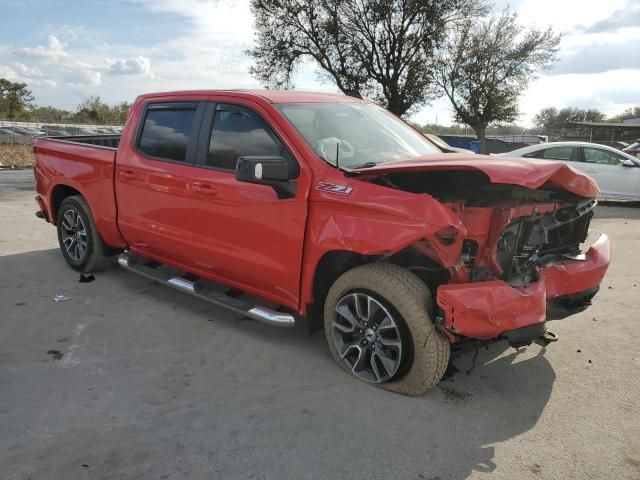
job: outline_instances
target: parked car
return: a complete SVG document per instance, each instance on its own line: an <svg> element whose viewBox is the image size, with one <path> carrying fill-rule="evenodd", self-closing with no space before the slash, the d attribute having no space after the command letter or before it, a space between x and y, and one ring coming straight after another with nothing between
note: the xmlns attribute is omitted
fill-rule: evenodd
<svg viewBox="0 0 640 480"><path fill-rule="evenodd" d="M305 319L311 331L323 327L333 359L356 378L403 394L418 395L436 384L445 373L451 348L468 348L503 339L515 347L554 340L545 323L586 309L598 289L610 262L609 238L603 234L587 251L581 253L599 191L592 179L562 164L531 159L524 160L442 152L417 131L377 105L348 96L287 91L202 91L142 95L136 100L121 137L109 137L112 147L92 145L106 137L37 138L35 144L38 215L56 226L62 255L72 268L85 273L107 266L115 253L121 267L269 325L286 327Z"/></svg>
<svg viewBox="0 0 640 480"><path fill-rule="evenodd" d="M623 151L628 154L636 157L640 157L640 139L638 140L624 148Z"/></svg>
<svg viewBox="0 0 640 480"><path fill-rule="evenodd" d="M512 157L536 158L563 162L592 177L596 180L601 190L601 196L605 198L625 200L640 200L640 159L619 150L607 146L585 142L552 142L518 149L501 155Z"/></svg>
<svg viewBox="0 0 640 480"><path fill-rule="evenodd" d="M10 130L2 128L0 128L0 143L12 143L13 141L14 134L15 133Z"/></svg>

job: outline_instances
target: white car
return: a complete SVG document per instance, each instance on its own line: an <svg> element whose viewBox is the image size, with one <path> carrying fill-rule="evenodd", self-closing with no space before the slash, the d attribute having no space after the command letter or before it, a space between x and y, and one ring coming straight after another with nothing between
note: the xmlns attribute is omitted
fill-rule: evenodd
<svg viewBox="0 0 640 480"><path fill-rule="evenodd" d="M601 196L605 198L627 200L640 200L640 159L619 150L607 146L585 142L550 142L526 147L499 155L501 156L534 158L564 162L578 170L585 173L595 179L601 191Z"/></svg>

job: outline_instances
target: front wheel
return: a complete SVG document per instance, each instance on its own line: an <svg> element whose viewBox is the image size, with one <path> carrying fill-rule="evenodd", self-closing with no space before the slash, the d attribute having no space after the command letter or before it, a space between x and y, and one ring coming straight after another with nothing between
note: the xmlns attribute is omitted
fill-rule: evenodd
<svg viewBox="0 0 640 480"><path fill-rule="evenodd" d="M449 361L450 345L448 339L435 328L431 320L431 294L426 285L414 274L396 265L383 263L374 263L361 266L348 271L336 280L326 298L324 312L325 337L335 361L357 378L389 390L408 395L419 395L435 385L442 377Z"/></svg>
<svg viewBox="0 0 640 480"><path fill-rule="evenodd" d="M105 247L95 225L89 208L86 202L80 195L65 198L58 209L57 226L58 239L61 251L68 264L74 269L81 272L91 272L100 270L109 265L111 259L105 252Z"/></svg>

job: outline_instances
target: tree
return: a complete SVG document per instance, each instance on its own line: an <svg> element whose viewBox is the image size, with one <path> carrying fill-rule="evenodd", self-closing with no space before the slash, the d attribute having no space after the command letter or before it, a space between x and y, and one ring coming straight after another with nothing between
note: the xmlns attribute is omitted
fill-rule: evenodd
<svg viewBox="0 0 640 480"><path fill-rule="evenodd" d="M293 75L302 63L309 60L318 67L321 78L333 82L345 94L373 99L397 115L402 115L432 98L433 94L431 70L435 51L443 42L451 26L485 11L486 6L477 0L251 0L257 34L257 46L247 52L255 61L249 72L268 87L289 88L293 86Z"/></svg>
<svg viewBox="0 0 640 480"><path fill-rule="evenodd" d="M124 124L131 106L128 102L121 102L115 106L110 106L101 100L99 96L91 96L78 105L77 110L74 116L74 121L78 123L84 123L104 125L122 125Z"/></svg>
<svg viewBox="0 0 640 480"><path fill-rule="evenodd" d="M622 122L625 120L633 118L640 118L640 107L636 106L636 107L626 109L623 113L612 117L606 121L613 122Z"/></svg>
<svg viewBox="0 0 640 480"><path fill-rule="evenodd" d="M63 123L67 122L71 118L73 114L68 111L49 106L45 107L38 106L32 110L30 115L30 119L35 122L50 123Z"/></svg>
<svg viewBox="0 0 640 480"><path fill-rule="evenodd" d="M474 129L481 144L481 152L486 153L486 129L490 123L507 123L515 121L518 116L518 98L538 69L549 69L555 59L560 39L552 30L525 29L517 23L517 14L506 10L502 14L477 22L469 22L462 25L450 36L441 52L435 65L435 82L450 100L457 121L468 124Z"/></svg>
<svg viewBox="0 0 640 480"><path fill-rule="evenodd" d="M556 126L558 122L558 109L554 107L548 107L543 109L535 115L533 120L536 127L540 132L549 135L553 133Z"/></svg>
<svg viewBox="0 0 640 480"><path fill-rule="evenodd" d="M110 111L109 106L101 100L99 96L90 96L78 105L76 114L74 116L76 120L81 123L102 124L109 124Z"/></svg>
<svg viewBox="0 0 640 480"><path fill-rule="evenodd" d="M534 122L539 130L548 135L564 136L569 135L578 136L585 133L586 129L579 127L572 127L566 124L573 122L600 122L604 121L606 117L604 113L596 109L583 109L576 107L566 107L559 110L554 107L546 107L534 116Z"/></svg>
<svg viewBox="0 0 640 480"><path fill-rule="evenodd" d="M32 103L34 98L26 83L14 83L0 77L0 115L12 121L22 117L28 116L29 110L33 107Z"/></svg>

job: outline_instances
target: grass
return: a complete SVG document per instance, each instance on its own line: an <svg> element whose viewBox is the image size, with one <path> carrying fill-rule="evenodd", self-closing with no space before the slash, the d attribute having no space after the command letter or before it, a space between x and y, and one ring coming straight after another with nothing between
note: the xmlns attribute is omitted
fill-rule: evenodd
<svg viewBox="0 0 640 480"><path fill-rule="evenodd" d="M35 159L33 154L31 145L18 145L0 144L0 165L5 168L19 168L32 167Z"/></svg>

